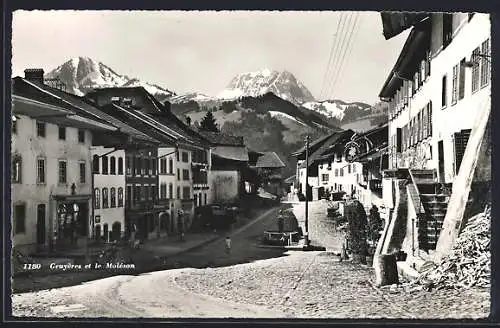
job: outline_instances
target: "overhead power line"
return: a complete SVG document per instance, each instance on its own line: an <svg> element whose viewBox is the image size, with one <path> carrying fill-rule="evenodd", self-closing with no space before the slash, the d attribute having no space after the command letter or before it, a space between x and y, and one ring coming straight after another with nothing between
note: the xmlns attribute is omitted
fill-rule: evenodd
<svg viewBox="0 0 500 328"><path fill-rule="evenodd" d="M339 28L344 19L344 13L341 13L338 21L333 40L332 45L330 51L329 57L326 68L325 69L325 73L323 78L321 91L320 94L320 98L322 98L324 93L328 75L331 68L333 56L334 51L338 45L337 40L337 38L339 34Z"/></svg>
<svg viewBox="0 0 500 328"><path fill-rule="evenodd" d="M356 14L356 19L355 21L349 37L349 42L347 46L346 51L342 59L342 63L340 67L339 73L336 78L333 85L332 93L336 90L337 82L342 80L343 73L346 66L349 61L352 51L354 45L356 41L358 32L359 32L359 25L361 24L358 24L359 14Z"/></svg>
<svg viewBox="0 0 500 328"><path fill-rule="evenodd" d="M341 37L341 41L337 40L338 43L339 41L339 46L337 49L336 53L334 55L334 63L332 69L332 75L329 81L328 87L326 90L326 96L329 97L331 96L331 89L336 76L337 76L340 62L341 56L344 50L346 44L347 36L349 30L352 23L352 19L354 15L350 12L347 21L347 26L345 25L344 24L343 29L341 32L342 36Z"/></svg>

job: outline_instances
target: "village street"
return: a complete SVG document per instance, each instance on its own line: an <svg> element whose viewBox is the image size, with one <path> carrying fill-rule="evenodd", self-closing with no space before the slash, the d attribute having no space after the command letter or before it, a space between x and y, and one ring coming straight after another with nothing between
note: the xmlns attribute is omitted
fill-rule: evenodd
<svg viewBox="0 0 500 328"><path fill-rule="evenodd" d="M225 254L223 240L216 241L200 249L180 255L175 259L182 268L149 273L137 276L123 275L90 282L77 286L12 295L13 316L82 317L148 317L171 318L175 317L296 318L462 318L466 317L485 318L489 312L489 289L472 289L465 291L425 291L409 292L400 287L376 288L372 286L373 274L371 267L339 261L332 251L337 251L339 237L333 230L326 217L326 201L310 202L310 235L314 244L323 243L327 248L327 252L312 252L292 251L284 252L280 249L259 247L259 238L264 230L273 226L277 209L242 230L236 230L231 233L233 244L231 254ZM300 222L303 217L304 204L292 204Z"/></svg>

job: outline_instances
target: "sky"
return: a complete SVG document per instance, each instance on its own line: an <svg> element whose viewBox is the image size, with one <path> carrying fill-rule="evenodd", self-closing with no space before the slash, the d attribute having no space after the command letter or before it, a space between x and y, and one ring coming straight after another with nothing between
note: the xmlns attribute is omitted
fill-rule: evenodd
<svg viewBox="0 0 500 328"><path fill-rule="evenodd" d="M200 92L210 96L219 94L236 74L268 68L280 71L287 70L306 86L317 100L338 99L350 102L357 101L373 104L378 101L378 93L393 66L406 39L408 32L386 41L383 36L380 14L376 12L300 11L77 11L16 11L13 15L12 38L12 76L23 75L24 68L42 68L47 72L74 57L90 57L107 65L118 73L156 84L180 94L191 92ZM327 69L332 48L334 58Z"/></svg>

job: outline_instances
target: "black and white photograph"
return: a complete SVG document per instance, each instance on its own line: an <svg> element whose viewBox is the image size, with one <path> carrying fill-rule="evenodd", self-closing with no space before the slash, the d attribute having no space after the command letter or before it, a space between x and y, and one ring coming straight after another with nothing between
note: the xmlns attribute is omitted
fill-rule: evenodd
<svg viewBox="0 0 500 328"><path fill-rule="evenodd" d="M12 13L11 105L11 297L13 319L33 321L59 319L248 319L487 319L491 311L491 74L491 14L478 12L191 10L17 10Z"/></svg>

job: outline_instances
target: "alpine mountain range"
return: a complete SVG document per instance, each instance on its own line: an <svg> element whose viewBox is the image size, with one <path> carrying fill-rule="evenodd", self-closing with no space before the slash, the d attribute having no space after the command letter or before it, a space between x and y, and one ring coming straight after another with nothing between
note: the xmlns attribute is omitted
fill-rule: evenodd
<svg viewBox="0 0 500 328"><path fill-rule="evenodd" d="M74 57L44 75L48 79L58 78L66 87L66 91L81 96L94 89L109 87L143 87L161 102L169 101L173 113L183 120L188 116L195 125L203 118L207 111L211 110L222 132L230 134L243 136L250 148L259 151L276 151L286 162L291 151L300 147L306 134L314 138L342 128L357 129L349 124L365 121L364 127L358 130L364 130L382 122L386 118L385 111L361 102L348 103L341 100L331 100L317 101L305 85L290 72L265 69L259 71L241 73L232 78L226 88L215 96L210 96L196 92L185 94L178 94L171 90L153 83L146 82L134 77L119 74L107 65L88 57Z"/></svg>

